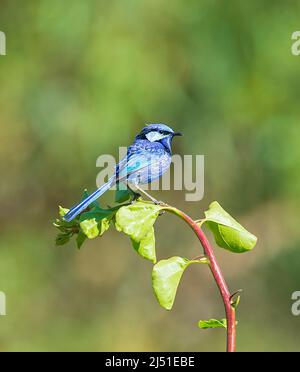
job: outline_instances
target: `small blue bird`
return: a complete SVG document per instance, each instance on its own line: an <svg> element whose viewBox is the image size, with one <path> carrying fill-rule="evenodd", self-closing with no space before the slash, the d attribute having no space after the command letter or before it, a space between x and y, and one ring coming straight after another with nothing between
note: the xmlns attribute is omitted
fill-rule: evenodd
<svg viewBox="0 0 300 372"><path fill-rule="evenodd" d="M171 128L164 124L151 124L144 127L136 137L133 143L128 149L125 158L116 166L114 174L107 182L77 205L72 208L64 217L65 221L70 221L87 208L93 202L97 199L113 186L121 182L126 184L128 188L132 185L139 191L144 194L154 202L157 203L157 201L142 189L138 186L142 184L147 184L161 177L161 175L167 171L171 163L171 144L174 136L182 136L179 132L175 133Z"/></svg>

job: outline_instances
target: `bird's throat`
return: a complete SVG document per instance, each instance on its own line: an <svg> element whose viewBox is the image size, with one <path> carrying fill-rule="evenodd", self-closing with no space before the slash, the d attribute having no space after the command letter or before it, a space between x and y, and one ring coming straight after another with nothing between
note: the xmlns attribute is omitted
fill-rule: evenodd
<svg viewBox="0 0 300 372"><path fill-rule="evenodd" d="M159 142L164 146L167 152L171 154L171 147L172 137L169 136L167 137L162 138Z"/></svg>

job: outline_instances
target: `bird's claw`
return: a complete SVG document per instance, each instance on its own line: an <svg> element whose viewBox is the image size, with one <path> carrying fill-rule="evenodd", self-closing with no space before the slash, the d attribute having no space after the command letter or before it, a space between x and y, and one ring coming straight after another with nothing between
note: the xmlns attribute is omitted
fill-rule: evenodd
<svg viewBox="0 0 300 372"><path fill-rule="evenodd" d="M133 201L137 200L138 199L142 196L140 195L142 194L134 192L133 197Z"/></svg>
<svg viewBox="0 0 300 372"><path fill-rule="evenodd" d="M141 199L141 194L135 192L134 191L131 199L130 202L132 204L138 200L140 197Z"/></svg>

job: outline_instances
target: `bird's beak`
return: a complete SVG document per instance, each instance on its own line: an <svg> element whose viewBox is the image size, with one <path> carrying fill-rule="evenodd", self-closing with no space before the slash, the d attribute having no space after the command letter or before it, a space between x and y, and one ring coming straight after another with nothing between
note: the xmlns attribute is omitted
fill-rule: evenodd
<svg viewBox="0 0 300 372"><path fill-rule="evenodd" d="M179 132L175 132L174 134L173 132L173 136L183 136L183 134Z"/></svg>

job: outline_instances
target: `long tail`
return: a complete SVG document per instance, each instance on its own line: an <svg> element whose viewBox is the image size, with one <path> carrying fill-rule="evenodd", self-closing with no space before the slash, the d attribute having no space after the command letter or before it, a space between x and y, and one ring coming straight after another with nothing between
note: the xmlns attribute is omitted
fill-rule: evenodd
<svg viewBox="0 0 300 372"><path fill-rule="evenodd" d="M92 194L88 196L88 197L78 204L71 209L70 210L64 217L64 219L68 222L72 220L73 219L84 210L93 202L97 199L103 194L111 187L112 187L115 182L115 177L112 177L107 183L103 185Z"/></svg>

